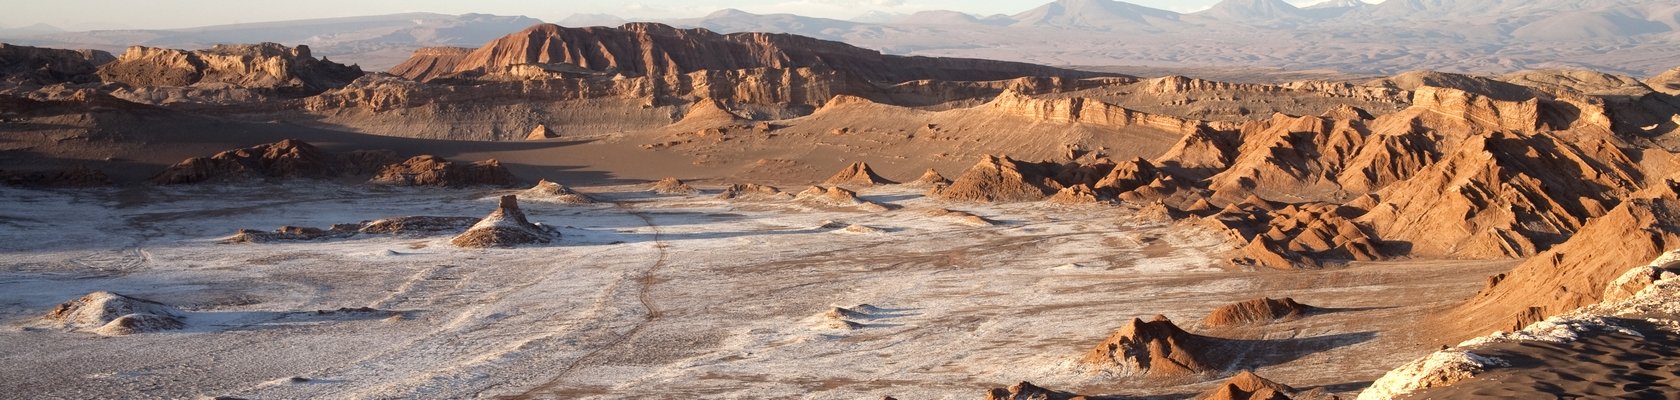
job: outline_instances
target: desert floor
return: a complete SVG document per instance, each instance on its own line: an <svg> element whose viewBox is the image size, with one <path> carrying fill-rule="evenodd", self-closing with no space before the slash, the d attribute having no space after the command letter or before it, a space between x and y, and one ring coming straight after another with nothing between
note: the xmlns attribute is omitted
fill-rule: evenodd
<svg viewBox="0 0 1680 400"><path fill-rule="evenodd" d="M722 201L711 196L657 197L630 185L578 188L604 202L585 206L522 202L533 221L560 227L564 237L554 244L490 250L454 249L448 237L358 236L346 239L256 244L218 244L239 228L328 225L404 215L482 216L494 208L493 191L383 188L295 181L286 183L50 191L0 188L0 373L0 393L32 398L71 398L231 396L257 398L474 397L581 398L595 397L908 398L978 398L984 389L1023 381L1083 393L1185 397L1211 387L1222 375L1168 382L1129 380L1080 372L1070 362L1129 319L1164 314L1195 333L1236 339L1227 350L1244 354L1236 368L1253 368L1280 382L1338 392L1357 391L1390 368L1441 346L1413 332L1424 316L1467 297L1510 262L1401 261L1296 272L1230 270L1223 261L1231 245L1223 235L1194 225L1157 222L1118 206L982 205L946 203L922 197L920 189L895 186L861 190L863 197L895 207L883 213L812 209L784 201ZM100 289L178 305L189 312L187 330L116 337L32 328L30 322L57 304ZM1285 297L1330 310L1303 319L1256 327L1208 330L1195 323L1218 305L1262 296ZM875 307L852 328L834 326L826 311L863 304ZM939 207L967 211L998 222L995 226L974 226L926 213ZM317 312L371 306L376 312Z"/></svg>

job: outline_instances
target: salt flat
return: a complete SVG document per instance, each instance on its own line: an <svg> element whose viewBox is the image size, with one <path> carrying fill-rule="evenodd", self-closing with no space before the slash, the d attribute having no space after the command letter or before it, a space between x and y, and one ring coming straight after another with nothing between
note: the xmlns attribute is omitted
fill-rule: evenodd
<svg viewBox="0 0 1680 400"><path fill-rule="evenodd" d="M72 398L232 396L246 398L526 397L531 398L643 397L976 398L984 389L1025 380L1090 393L1194 393L1219 377L1167 382L1138 382L1077 372L1070 362L1126 320L1163 313L1189 328L1216 305L1262 296L1287 296L1340 311L1277 325L1200 333L1246 339L1254 344L1240 365L1298 385L1325 385L1332 391L1353 390L1428 347L1405 326L1479 288L1480 276L1509 266L1501 263L1395 262L1291 273L1228 270L1224 261L1230 245L1223 235L1194 225L1140 218L1132 208L1031 203L991 205L946 203L921 197L918 189L894 186L861 190L863 197L895 208L881 213L815 209L784 201L723 201L708 196L656 197L637 185L579 188L605 202L594 205L523 204L532 221L562 227L556 244L485 250L453 248L447 235L416 237L360 235L345 239L249 244L218 243L237 229L328 225L404 215L481 216L495 207L494 191L385 189L328 183L290 182L193 187L42 191L0 188L0 336L0 392L35 398ZM116 337L29 328L29 322L58 304L100 289L173 304L188 311L187 330ZM970 212L998 222L993 227L926 215L942 207ZM836 306L868 311L846 318L858 326L838 327L825 314ZM320 312L362 306L376 311Z"/></svg>

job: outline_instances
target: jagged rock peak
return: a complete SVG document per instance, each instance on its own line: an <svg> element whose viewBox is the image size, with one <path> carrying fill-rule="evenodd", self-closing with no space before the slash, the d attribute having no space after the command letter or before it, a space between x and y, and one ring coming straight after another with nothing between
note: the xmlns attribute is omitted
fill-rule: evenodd
<svg viewBox="0 0 1680 400"><path fill-rule="evenodd" d="M1214 351L1211 339L1186 332L1164 316L1157 315L1151 320L1134 319L1114 332L1111 336L1089 350L1079 363L1084 368L1123 375L1137 375L1155 377L1176 377L1217 370L1219 368L1208 353Z"/></svg>
<svg viewBox="0 0 1680 400"><path fill-rule="evenodd" d="M824 185L847 186L870 186L894 184L897 183L882 177L874 172L866 162L855 162L824 181Z"/></svg>

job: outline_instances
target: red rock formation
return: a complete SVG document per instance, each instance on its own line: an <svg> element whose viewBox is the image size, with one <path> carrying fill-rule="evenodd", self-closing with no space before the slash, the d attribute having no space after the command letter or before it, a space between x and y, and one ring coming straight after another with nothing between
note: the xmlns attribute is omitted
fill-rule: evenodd
<svg viewBox="0 0 1680 400"><path fill-rule="evenodd" d="M983 60L892 56L840 43L787 34L751 33L718 34L702 29L679 29L655 23L631 23L618 28L597 27L567 28L551 24L540 24L495 40L462 56L453 50L424 49L396 70L406 77L424 81L444 76L472 77L505 71L514 66L568 64L586 72L632 76L670 76L705 70L718 71L766 68L775 69L813 68L848 72L869 80L897 83L922 79L959 80L999 80L1027 76L1085 77L1093 74L1026 64ZM440 67L452 65L449 72Z"/></svg>
<svg viewBox="0 0 1680 400"><path fill-rule="evenodd" d="M1567 241L1522 263L1459 308L1454 317L1464 329L1458 333L1468 336L1482 335L1494 330L1520 329L1529 323L1601 301L1608 285L1626 272L1630 265L1642 265L1669 250L1680 248L1680 182L1670 180L1634 194L1631 198L1602 216L1593 219Z"/></svg>

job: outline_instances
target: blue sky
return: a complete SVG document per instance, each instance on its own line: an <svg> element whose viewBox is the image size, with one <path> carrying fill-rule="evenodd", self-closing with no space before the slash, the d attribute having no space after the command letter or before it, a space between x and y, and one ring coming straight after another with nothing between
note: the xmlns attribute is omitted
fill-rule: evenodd
<svg viewBox="0 0 1680 400"><path fill-rule="evenodd" d="M602 13L634 18L671 18L700 16L723 8L735 8L757 13L788 13L829 18L848 19L869 11L906 13L934 9L947 9L985 15L1018 13L1046 3L1051 0L601 0L472 0L285 0L281 1L217 0L55 0L49 1L7 0L0 18L0 27L15 27L43 23L73 30L100 29L142 29L175 28L250 22L415 12L433 12L455 14L474 12L503 15L523 15L551 21L559 20L575 13ZM1220 0L1130 0L1137 4L1183 12L1205 9ZM1289 0L1302 5L1318 2L1314 0Z"/></svg>

